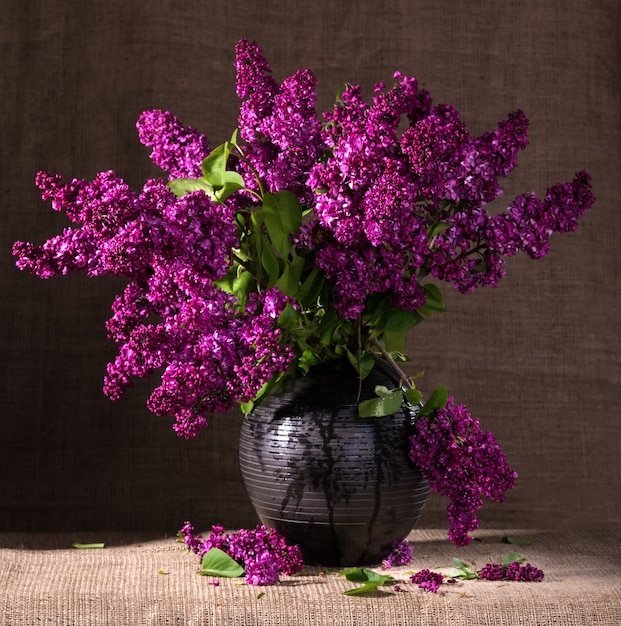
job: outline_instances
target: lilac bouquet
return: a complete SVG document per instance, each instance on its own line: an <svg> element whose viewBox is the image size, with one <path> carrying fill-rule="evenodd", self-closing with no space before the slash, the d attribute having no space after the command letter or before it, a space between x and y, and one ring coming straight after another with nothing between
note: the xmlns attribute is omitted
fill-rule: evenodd
<svg viewBox="0 0 621 626"><path fill-rule="evenodd" d="M500 500L515 478L494 438L440 387L425 401L413 378L401 371L406 333L433 312L445 310L438 284L447 282L464 295L481 286L496 286L504 274L503 259L522 251L535 259L548 253L550 235L575 230L581 215L594 201L588 172L578 172L571 182L552 185L542 200L531 192L517 196L502 213L491 214L484 207L503 193L499 181L516 166L518 152L526 146L528 121L522 111L513 112L492 131L472 137L453 106L435 103L414 79L396 72L393 86L376 85L370 103L364 100L359 86L345 85L332 110L319 117L316 112L316 80L309 70L300 70L278 84L259 46L242 39L236 47L237 93L241 100L238 128L224 144L211 149L205 136L166 111L144 111L137 123L139 137L168 178L149 180L138 194L111 170L92 179L64 181L59 175L39 173L36 180L44 198L76 224L40 246L16 241L13 251L18 266L44 278L79 270L91 277L110 273L128 279L126 290L115 298L106 330L119 347L118 357L108 365L103 392L117 400L134 379L161 372L161 381L147 401L154 414L174 416L176 433L187 438L196 436L211 415L239 404L245 412L293 377L307 374L316 365L336 358L348 359L362 378L380 357L392 365L402 381L395 389L378 388L378 398L361 404L360 416L389 415L404 405L417 408L411 455L436 490L450 497L451 538L458 544L468 543L482 495Z"/></svg>

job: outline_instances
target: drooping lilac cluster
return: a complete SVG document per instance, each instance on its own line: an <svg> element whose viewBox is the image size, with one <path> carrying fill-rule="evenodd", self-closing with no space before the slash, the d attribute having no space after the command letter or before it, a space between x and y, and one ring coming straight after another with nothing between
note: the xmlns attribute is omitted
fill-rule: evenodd
<svg viewBox="0 0 621 626"><path fill-rule="evenodd" d="M288 368L293 357L291 348L276 320L290 299L275 288L262 292L244 312L237 312L233 296L212 285L204 289L202 297L191 297L183 301L175 312L167 314L164 322L138 326L122 346L116 360L108 366L108 373L104 390L114 400L131 382L131 377L146 377L155 369L164 368L160 384L152 393L147 403L148 409L159 416L174 415L176 422L173 427L179 435L188 438L196 436L202 427L207 426L207 416L214 412L223 412L231 408L235 402L247 402L254 398L264 384Z"/></svg>
<svg viewBox="0 0 621 626"><path fill-rule="evenodd" d="M534 258L544 257L550 249L550 237L554 232L563 233L570 232L576 229L581 216L594 200L590 190L590 175L585 171L578 172L572 182L567 184L557 184L547 190L546 197L542 200L532 193L522 194L511 203L506 212L489 218L485 227L491 250L498 255L511 256L518 252L523 252Z"/></svg>
<svg viewBox="0 0 621 626"><path fill-rule="evenodd" d="M145 145L152 148L151 158L155 164L169 174L169 180L186 177L197 178L201 176L201 162L209 152L209 145L205 136L192 127L184 127L178 119L170 112L158 110L147 110L140 115L137 124L139 139Z"/></svg>
<svg viewBox="0 0 621 626"><path fill-rule="evenodd" d="M453 398L449 397L446 407L437 411L433 417L416 417L414 425L414 433L410 438L410 458L428 480L433 490L449 498L448 513L449 526L448 537L458 546L467 545L473 539L468 533L480 526L476 514L483 504L482 496L498 502L503 502L505 492L513 487L517 474L508 465L504 454L492 434L481 430L478 420L473 419L466 406L455 403Z"/></svg>
<svg viewBox="0 0 621 626"><path fill-rule="evenodd" d="M197 554L200 559L212 548L219 548L245 568L245 581L252 585L271 585L277 583L280 575L293 575L302 569L304 564L300 548L296 545L289 545L278 531L261 526L251 529L244 529L227 534L222 526L214 525L207 539L198 534L190 522L186 522L179 533L189 550Z"/></svg>
<svg viewBox="0 0 621 626"><path fill-rule="evenodd" d="M204 192L193 192L177 199L161 180L149 180L137 196L112 171L99 174L92 182L73 180L65 184L60 177L42 173L36 177L44 199L51 199L54 209L63 210L78 225L40 246L18 241L14 246L18 266L44 278L73 271L85 271L90 277L106 274L126 277L131 281L113 303L113 315L107 323L108 334L119 346L119 355L109 364L103 392L117 400L134 379L147 377L156 370L162 370L161 382L148 399L148 408L157 415L174 415L176 433L187 438L195 436L206 424L209 413L229 410L235 402L245 402L253 398L265 383L288 368L294 354L276 320L290 299L274 287L252 298L244 310L239 310L235 297L217 287L214 282L225 274L231 262L231 249L239 245L233 210L225 204L214 203Z"/></svg>
<svg viewBox="0 0 621 626"><path fill-rule="evenodd" d="M516 561L504 565L493 563L488 563L479 571L479 578L492 581L507 580L521 582L541 582L544 578L544 572L528 563L522 564Z"/></svg>
<svg viewBox="0 0 621 626"><path fill-rule="evenodd" d="M259 46L244 39L239 41L236 47L236 66L237 70L236 91L242 100L238 121L240 137L246 141L245 154L247 162L240 162L239 167L244 174L247 187L255 190L257 186L256 175L266 184L269 191L287 190L296 194L303 204L310 203L312 196L306 184L310 169L320 157L324 148L321 142L320 123L316 113L316 80L311 71L302 69L284 80L281 85L271 76L271 69Z"/></svg>
<svg viewBox="0 0 621 626"><path fill-rule="evenodd" d="M57 211L65 211L69 219L80 226L76 228L66 228L63 233L50 239L41 246L19 241L14 244L13 253L17 258L17 266L21 269L27 269L42 279L75 271L84 271L91 277L108 273L118 261L125 268L124 258L117 257L114 243L121 232L127 229L127 224L134 224L134 230L139 230L139 225L149 220L150 215L141 215L142 208L126 183L111 171L100 172L92 182L74 179L65 184L61 176L42 172L37 173L35 183L42 191L42 199L51 200L52 208Z"/></svg>
<svg viewBox="0 0 621 626"><path fill-rule="evenodd" d="M28 269L36 275L45 278L74 271L85 271L89 277L111 274L146 282L155 275L161 280L179 280L184 291L199 293L205 284L210 284L225 273L230 262L231 248L237 241L233 212L226 206L214 203L201 191L177 199L161 180L148 180L139 195L132 192L123 180L109 171L98 174L93 181L75 180L65 183L61 176L40 172L35 179L45 201L51 198L53 209L63 211L79 226L51 239L41 247L24 242L15 242L13 250L19 269ZM175 290L172 285L168 285L167 299Z"/></svg>
<svg viewBox="0 0 621 626"><path fill-rule="evenodd" d="M411 544L406 539L401 541L396 541L390 549L389 553L382 559L382 567L387 569L400 566L407 565L413 561L413 549Z"/></svg>
<svg viewBox="0 0 621 626"><path fill-rule="evenodd" d="M541 202L533 193L518 197L506 213L491 217L483 206L503 194L497 178L506 176L516 165L518 152L526 146L528 121L521 110L510 114L494 131L472 138L453 105L433 105L428 93L418 89L416 80L396 73L396 84L386 92L380 83L370 105L363 101L359 86L348 86L331 112L325 115L327 123L322 135L328 156L314 164L308 182L314 193L315 220L307 224L297 243L316 251L316 263L334 284L337 310L346 318L354 319L363 311L369 294L385 293L392 305L412 312L424 304L425 297L418 280L427 274L451 283L463 294L485 285L496 286L504 274L502 257L521 251L540 256L546 253L552 233L568 231L593 201L588 173L579 172L571 183L554 185ZM399 136L399 123L404 114L409 118L410 127Z"/></svg>
<svg viewBox="0 0 621 626"><path fill-rule="evenodd" d="M424 569L410 576L411 583L418 585L418 587L428 592L437 593L438 590L444 579L443 574L426 569Z"/></svg>

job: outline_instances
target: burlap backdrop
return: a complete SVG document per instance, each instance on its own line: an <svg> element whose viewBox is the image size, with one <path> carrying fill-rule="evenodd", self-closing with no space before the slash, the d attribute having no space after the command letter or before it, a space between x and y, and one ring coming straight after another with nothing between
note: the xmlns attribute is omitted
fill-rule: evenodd
<svg viewBox="0 0 621 626"><path fill-rule="evenodd" d="M175 437L167 420L151 416L143 406L151 385L142 383L115 404L100 393L105 364L115 353L103 329L119 282L75 276L42 281L15 270L9 248L16 238L41 242L68 224L39 199L32 177L41 169L89 179L99 170L114 169L137 189L148 176L158 174L136 137L134 122L144 108L166 108L207 134L213 145L227 138L236 123L237 102L234 92L234 44L241 36L257 40L263 47L279 80L305 65L318 76L321 109L329 108L341 82L364 84L367 95L376 81L390 82L394 70L417 76L438 102L454 102L475 134L492 128L509 111L522 107L531 120L531 144L506 184L507 196L531 189L543 194L547 186L585 167L591 171L598 200L576 233L554 238L552 253L544 260L511 259L502 287L462 297L445 290L450 312L427 321L410 336L411 372L425 368L428 388L443 382L496 434L522 478L504 505L488 505L483 522L494 525L572 527L614 524L619 516L620 369L618 311L621 168L619 69L619 4L615 0L487 1L271 1L112 0L75 3L68 0L5 0L0 18L2 239L1 312L0 530L140 529L175 532L186 518L203 528L214 521L233 526L254 524L255 518L240 481L237 462L238 414L213 416L209 430L191 443ZM444 501L433 497L420 524L443 524Z"/></svg>

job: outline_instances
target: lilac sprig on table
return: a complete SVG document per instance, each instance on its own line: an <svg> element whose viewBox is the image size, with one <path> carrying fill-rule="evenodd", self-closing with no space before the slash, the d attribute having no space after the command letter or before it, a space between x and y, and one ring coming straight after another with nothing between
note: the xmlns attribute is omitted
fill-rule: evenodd
<svg viewBox="0 0 621 626"><path fill-rule="evenodd" d="M410 576L410 581L422 589L436 594L444 582L454 582L458 579L465 580L509 581L522 582L541 582L544 578L544 572L540 569L526 563L524 557L516 553L508 553L501 563L487 563L479 570L475 570L472 566L457 558L453 559L455 568L443 573L424 569L417 572Z"/></svg>
<svg viewBox="0 0 621 626"><path fill-rule="evenodd" d="M544 572L528 563L522 564L517 561L513 561L506 564L487 563L479 572L479 578L492 581L505 580L509 581L538 582L542 581L544 577Z"/></svg>
<svg viewBox="0 0 621 626"><path fill-rule="evenodd" d="M544 573L541 569L537 568L526 562L526 559L518 553L512 552L505 555L500 563L489 562L484 565L480 570L476 570L469 564L455 557L453 561L455 567L446 573L447 578L461 579L465 580L480 579L494 581L541 582L544 578Z"/></svg>
<svg viewBox="0 0 621 626"><path fill-rule="evenodd" d="M410 576L410 581L421 589L428 592L437 593L438 590L444 579L443 574L431 571L428 569L423 569Z"/></svg>
<svg viewBox="0 0 621 626"><path fill-rule="evenodd" d="M382 567L385 569L407 565L413 561L413 546L406 540L396 542L390 547L388 552L382 560Z"/></svg>
<svg viewBox="0 0 621 626"><path fill-rule="evenodd" d="M471 565L457 558L453 558L454 568L440 572L435 571L425 568L408 575L409 582L425 592L438 593L442 585L457 582L457 580L479 580L526 582L541 582L544 578L543 571L525 562L525 558L516 553L508 553L501 563L488 563L479 570L474 569ZM404 581L389 574L381 574L363 567L357 567L344 570L338 574L344 576L348 581L359 583L363 585L348 590L342 593L353 596L379 592L388 593L379 587L391 585L393 592L400 592L408 590L402 585Z"/></svg>
<svg viewBox="0 0 621 626"><path fill-rule="evenodd" d="M258 526L253 529L242 529L236 532L225 532L222 526L214 525L208 537L204 538L201 534L197 533L190 522L186 522L179 533L188 550L198 555L202 565L208 572L220 575L236 577L244 573L246 582L252 585L269 585L277 583L280 575L292 575L300 571L304 564L300 548L296 545L289 545L284 538L274 529L269 529L264 526ZM210 570L206 566L212 551L221 559L222 552L234 562L227 564L228 569Z"/></svg>

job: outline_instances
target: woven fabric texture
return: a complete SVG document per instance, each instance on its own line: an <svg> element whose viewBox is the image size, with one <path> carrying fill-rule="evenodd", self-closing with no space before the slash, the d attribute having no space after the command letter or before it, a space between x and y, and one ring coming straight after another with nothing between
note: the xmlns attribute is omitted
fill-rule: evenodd
<svg viewBox="0 0 621 626"><path fill-rule="evenodd" d="M249 526L256 521L240 480L237 457L240 414L212 416L209 429L194 442L177 440L167 419L154 417L144 408L151 384L141 382L116 404L101 394L105 363L116 354L103 329L120 282L73 276L44 281L19 273L8 250L15 239L43 242L68 224L40 200L32 179L39 169L90 179L100 170L114 169L136 189L157 172L137 138L134 123L144 108L172 109L184 123L204 130L213 146L231 136L239 106L234 92L234 45L243 36L260 42L279 81L300 67L311 67L318 77L321 110L329 109L340 83L361 83L368 97L376 81L390 82L395 69L416 77L438 102L453 102L474 134L490 130L510 111L521 107L531 120L530 144L506 184L506 200L528 189L544 195L546 187L586 167L592 174L597 202L576 232L553 239L551 254L544 260L510 259L502 286L463 297L445 289L449 312L429 319L410 336L411 374L425 368L427 389L444 383L498 438L521 479L503 505L490 505L483 511L483 527L504 526L570 528L617 526L620 513L621 435L619 292L621 213L619 3L615 0L453 0L319 1L302 4L291 0L132 1L5 0L0 21L1 218L0 383L0 531L147 530L174 533L187 518L199 525ZM127 551L72 556L72 593L85 599L75 611L108 610L106 595L90 599L78 576L100 558L109 559L105 584L116 585L127 564L150 576L161 555L166 567L193 568L168 552ZM439 607L449 601L475 614L484 603L500 602L486 594L464 601L454 592L442 599L410 594L391 604L369 603L370 614L379 624L379 611L421 611L443 624ZM247 595L246 610L262 612L292 596L274 593L255 603L252 589L219 591L223 603ZM162 610L154 588L135 599L131 589L116 610ZM335 609L344 624L351 604L321 591L316 608L323 617ZM444 524L444 500L431 498L420 526ZM190 594L198 611L199 582L189 575L184 586L169 589L181 599ZM32 602L47 602L50 611L62 610L62 595L40 593ZM559 601L566 612L579 594L578 577ZM501 588L506 613L522 589ZM306 584L295 584L288 592L303 604ZM40 568L35 558L23 552L19 567ZM63 571L55 569L46 585L56 585ZM167 590L173 577L154 577ZM526 593L541 594L553 581ZM65 553L48 553L62 565Z"/></svg>
<svg viewBox="0 0 621 626"><path fill-rule="evenodd" d="M621 533L615 532L592 534L576 532L511 531L510 537L531 539L532 544L517 549L534 566L544 570L544 581L535 583L468 581L442 585L437 595L419 589L409 581L408 571L450 569L454 555L480 568L487 562L500 560L515 547L499 542L504 531L489 531L480 535L479 541L457 552L446 540L443 531L418 530L409 535L416 555L413 565L390 570L403 590L394 594L389 586L385 592L365 597L344 596L342 592L357 586L333 572L308 567L301 575L284 578L278 585L264 588L238 584L238 580L221 579L217 587L210 584L213 578L195 575L199 565L195 555L182 555L182 546L167 538L148 542L137 535L110 535L104 550L72 550L76 535L0 535L0 624L24 626L46 623L67 626L106 626L110 624L244 626L266 625L301 626L375 626L424 624L430 626L545 626L554 624L564 626L610 626L621 623ZM101 535L78 536L78 540L103 540Z"/></svg>

